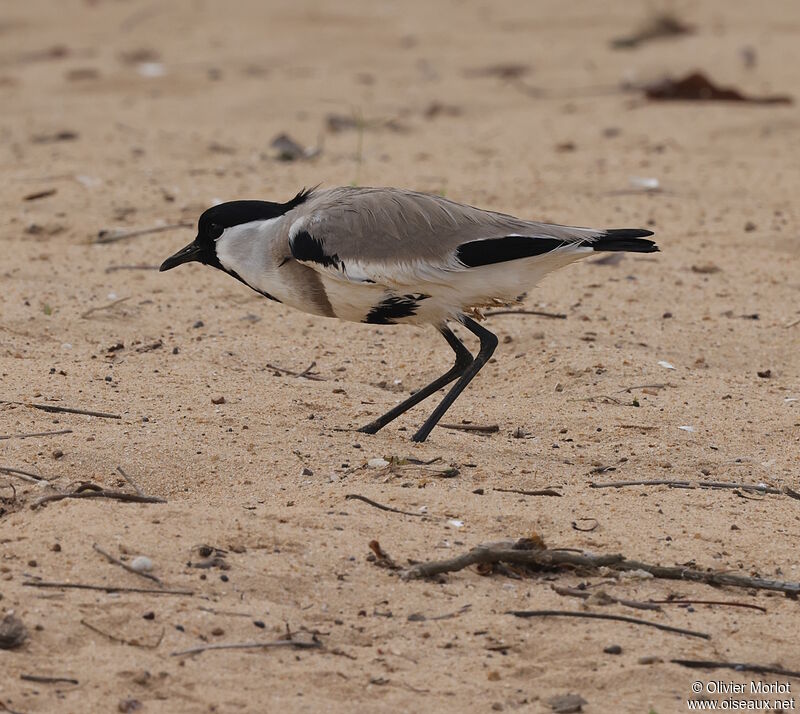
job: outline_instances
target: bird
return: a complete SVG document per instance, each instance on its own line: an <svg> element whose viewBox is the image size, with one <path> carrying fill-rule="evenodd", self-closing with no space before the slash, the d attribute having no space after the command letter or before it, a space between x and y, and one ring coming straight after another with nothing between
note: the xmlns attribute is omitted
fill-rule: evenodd
<svg viewBox="0 0 800 714"><path fill-rule="evenodd" d="M546 274L597 252L614 251L653 253L659 250L649 230L628 228L595 229L536 222L467 205L436 195L395 188L345 187L303 189L285 203L256 200L234 200L213 206L200 215L196 239L163 262L160 272L193 261L220 269L267 298L313 315L376 325L433 325L456 354L452 368L358 431L373 434L447 385L456 382L412 437L412 441L423 443L448 409L492 356L498 342L497 336L478 323L487 307L510 304L537 284ZM478 353L473 355L447 324L459 323L479 339Z"/></svg>

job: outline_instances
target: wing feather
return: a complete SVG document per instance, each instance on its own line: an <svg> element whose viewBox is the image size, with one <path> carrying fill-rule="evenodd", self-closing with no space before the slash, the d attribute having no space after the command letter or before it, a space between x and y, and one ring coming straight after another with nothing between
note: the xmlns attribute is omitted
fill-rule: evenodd
<svg viewBox="0 0 800 714"><path fill-rule="evenodd" d="M448 272L468 270L472 267L546 253L561 247L591 242L605 231L526 221L504 214L483 210L436 196L397 189L339 188L313 194L303 206L289 233L289 245L294 258L318 271L338 279L355 282L373 282L393 287L414 284L420 281L446 282Z"/></svg>

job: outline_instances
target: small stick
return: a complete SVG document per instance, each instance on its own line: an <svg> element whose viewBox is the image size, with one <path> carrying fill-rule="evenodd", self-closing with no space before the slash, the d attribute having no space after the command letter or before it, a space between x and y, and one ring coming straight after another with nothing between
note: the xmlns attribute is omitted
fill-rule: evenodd
<svg viewBox="0 0 800 714"><path fill-rule="evenodd" d="M131 477L123 470L121 466L117 466L117 470L129 484L136 491L138 495L142 496L146 495Z"/></svg>
<svg viewBox="0 0 800 714"><path fill-rule="evenodd" d="M560 497L563 495L554 489L549 488L538 490L530 490L510 488L493 488L493 491L507 493L511 493L529 496L553 496Z"/></svg>
<svg viewBox="0 0 800 714"><path fill-rule="evenodd" d="M46 495L41 497L34 502L30 507L34 509L44 504L65 499L94 499L103 498L127 502L146 503L168 503L165 499L153 496L141 496L137 494L130 494L126 492L107 490L100 490L84 491L69 493L61 493Z"/></svg>
<svg viewBox="0 0 800 714"><path fill-rule="evenodd" d="M145 229L141 229L128 232L105 230L100 230L94 244L107 244L126 239L182 228L192 228L194 224L186 223L177 223Z"/></svg>
<svg viewBox="0 0 800 714"><path fill-rule="evenodd" d="M93 307L82 313L80 317L83 319L87 318L92 314L96 312L105 310L110 309L130 299L130 295L116 300L106 305Z"/></svg>
<svg viewBox="0 0 800 714"><path fill-rule="evenodd" d="M93 544L93 549L97 552L105 557L108 561L121 567L127 571L150 580L157 583L158 585L163 587L162 581L157 577L149 573L139 571L131 567L131 566L116 558L101 548L97 544Z"/></svg>
<svg viewBox="0 0 800 714"><path fill-rule="evenodd" d="M424 514L405 511L388 506L383 505L366 497L356 494L348 494L344 497L348 500L359 500L379 509L382 510L410 516L420 517Z"/></svg>
<svg viewBox="0 0 800 714"><path fill-rule="evenodd" d="M22 439L35 437L54 436L73 433L71 429L65 429L65 430L41 432L35 433L29 433L5 435L0 435L0 440L4 440L16 438Z"/></svg>
<svg viewBox="0 0 800 714"><path fill-rule="evenodd" d="M656 383L658 384L653 384L635 385L621 389L616 393L629 392L636 389L643 389L647 388L660 389L668 387L673 385L665 383Z"/></svg>
<svg viewBox="0 0 800 714"><path fill-rule="evenodd" d="M499 431L499 425L495 424L488 425L468 424L447 424L441 423L437 426L447 429L483 433L495 433Z"/></svg>
<svg viewBox="0 0 800 714"><path fill-rule="evenodd" d="M764 613L768 612L766 608L758 605L746 603L735 602L729 601L711 600L683 599L669 599L655 600L651 599L647 602L661 604L693 604L714 605L738 607L753 609L760 611Z"/></svg>
<svg viewBox="0 0 800 714"><path fill-rule="evenodd" d="M528 611L508 611L507 613L521 618L544 617L571 617L597 619L612 620L653 627L665 631L706 639L711 639L711 635L696 631L671 626L627 616L601 613L549 610L532 610Z"/></svg>
<svg viewBox="0 0 800 714"><path fill-rule="evenodd" d="M67 677L55 677L38 675L20 674L20 680L45 684L64 683L78 685L79 680Z"/></svg>
<svg viewBox="0 0 800 714"><path fill-rule="evenodd" d="M111 273L116 271L125 270L158 270L159 266L155 265L139 264L141 265L115 265L109 266L105 269L105 273Z"/></svg>
<svg viewBox="0 0 800 714"><path fill-rule="evenodd" d="M553 549L517 549L507 542L496 544L481 545L451 559L419 563L402 572L401 577L406 580L429 577L442 573L455 572L475 564L491 564L500 562L549 568L565 566L595 569L604 567L620 571L643 570L657 578L701 582L706 584L777 591L794 598L800 596L800 583L743 576L721 572L705 571L682 566L661 566L628 559L623 554L595 554Z"/></svg>
<svg viewBox="0 0 800 714"><path fill-rule="evenodd" d="M142 588L118 586L101 585L32 580L33 581L23 581L22 585L31 587L44 588L71 589L80 589L98 591L102 591L108 593L116 593L121 592L151 594L162 595L172 595L193 596L195 591L187 590Z"/></svg>
<svg viewBox="0 0 800 714"><path fill-rule="evenodd" d="M556 313L534 310L518 310L505 309L501 310L497 310L485 313L484 316L489 317L500 315L532 315L555 319L567 319L567 315L563 313Z"/></svg>
<svg viewBox="0 0 800 714"><path fill-rule="evenodd" d="M792 498L800 500L800 493L791 488L785 485L782 492L784 493Z"/></svg>
<svg viewBox="0 0 800 714"><path fill-rule="evenodd" d="M636 609L661 611L660 606L653 601L643 602L621 599L607 593L602 593L601 597L606 599L610 603L619 604ZM580 589L553 585L552 588L557 594L566 596L577 597L583 599L588 599L596 594Z"/></svg>
<svg viewBox="0 0 800 714"><path fill-rule="evenodd" d="M589 484L591 488L619 488L631 486L648 486L665 485L677 488L684 488L691 489L698 488L721 489L737 489L764 494L780 494L785 492L776 488L765 486L735 483L698 481L696 482L656 479L657 480L648 480L613 482L600 483L592 482Z"/></svg>
<svg viewBox="0 0 800 714"><path fill-rule="evenodd" d="M130 640L118 637L102 630L84 619L82 619L78 622L89 629L107 638L112 641L131 646L141 647L151 649L155 649L161 644L166 630L163 627L156 643L152 644L147 644L141 643L135 640Z"/></svg>
<svg viewBox="0 0 800 714"><path fill-rule="evenodd" d="M798 318L784 325L784 328L788 329L797 325L800 324L800 318Z"/></svg>
<svg viewBox="0 0 800 714"><path fill-rule="evenodd" d="M196 654L211 650L252 649L265 649L285 647L290 647L298 649L322 649L322 643L316 638L308 642L288 639L264 642L228 643L219 643L199 646L179 651L172 652L170 656L180 656Z"/></svg>
<svg viewBox="0 0 800 714"><path fill-rule="evenodd" d="M31 483L35 483L48 482L48 479L45 478L33 473L10 467L0 466L0 473L17 477L24 481Z"/></svg>
<svg viewBox="0 0 800 714"><path fill-rule="evenodd" d="M266 363L265 367L284 374L292 376L305 378L314 381L326 381L325 379L317 375L311 374L309 372L316 364L316 362L312 362L310 366L300 373L284 368L276 366L270 363Z"/></svg>
<svg viewBox="0 0 800 714"><path fill-rule="evenodd" d="M229 611L223 611L208 607L200 606L199 605L198 610L221 616L229 616L249 618L254 617L249 613L244 613Z"/></svg>
<svg viewBox="0 0 800 714"><path fill-rule="evenodd" d="M53 405L0 400L0 403L5 404L21 405L52 413L71 413L104 418L121 419L121 415L95 411Z"/></svg>
<svg viewBox="0 0 800 714"><path fill-rule="evenodd" d="M729 662L696 660L670 659L670 662L689 668L717 669L718 668L730 669L740 672L751 672L761 674L774 674L780 676L786 676L800 679L800 672L774 667L753 664Z"/></svg>

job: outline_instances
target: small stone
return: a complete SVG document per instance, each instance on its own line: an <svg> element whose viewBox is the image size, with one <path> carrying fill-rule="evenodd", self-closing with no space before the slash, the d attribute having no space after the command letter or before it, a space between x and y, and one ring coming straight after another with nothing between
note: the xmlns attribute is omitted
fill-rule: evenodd
<svg viewBox="0 0 800 714"><path fill-rule="evenodd" d="M0 649L13 649L23 644L27 638L27 630L24 624L13 612L8 612L0 622Z"/></svg>
<svg viewBox="0 0 800 714"><path fill-rule="evenodd" d="M198 320L193 324L193 328L196 329L198 329L204 327L204 323L202 320Z"/></svg>
<svg viewBox="0 0 800 714"><path fill-rule="evenodd" d="M142 705L140 701L136 699L131 698L127 698L119 702L117 709L124 714L137 711L141 709Z"/></svg>
<svg viewBox="0 0 800 714"><path fill-rule="evenodd" d="M669 319L673 317L673 313L668 311L662 314L662 319Z"/></svg>
<svg viewBox="0 0 800 714"><path fill-rule="evenodd" d="M51 546L50 550L53 552L61 552L62 548L60 544L59 543L55 543Z"/></svg>
<svg viewBox="0 0 800 714"><path fill-rule="evenodd" d="M153 563L151 559L146 556L137 556L130 562L130 567L137 572L148 572L152 571L153 567Z"/></svg>
<svg viewBox="0 0 800 714"><path fill-rule="evenodd" d="M142 685L146 685L150 678L151 678L151 674L146 670L139 670L134 673L132 677L132 681L137 684Z"/></svg>
<svg viewBox="0 0 800 714"><path fill-rule="evenodd" d="M751 221L747 221L744 226L744 231L747 232L751 232L755 231L757 227L756 224Z"/></svg>
<svg viewBox="0 0 800 714"><path fill-rule="evenodd" d="M571 714L581 712L583 704L588 703L580 695L574 694L565 694L552 697L546 702L556 714Z"/></svg>
<svg viewBox="0 0 800 714"><path fill-rule="evenodd" d="M757 377L766 379L771 378L772 374L771 373L771 369L765 369L767 370L762 370L757 372Z"/></svg>
<svg viewBox="0 0 800 714"><path fill-rule="evenodd" d="M145 613L144 613L142 617L146 620L154 620L155 618L155 614L153 611L149 611Z"/></svg>
<svg viewBox="0 0 800 714"><path fill-rule="evenodd" d="M301 475L304 476L313 476L314 474L313 470L310 469L306 467L305 466L302 470Z"/></svg>
<svg viewBox="0 0 800 714"><path fill-rule="evenodd" d="M614 655L618 655L622 653L622 648L618 645L609 645L603 649L603 653Z"/></svg>
<svg viewBox="0 0 800 714"><path fill-rule="evenodd" d="M264 622L260 620L254 620L253 622L254 626L255 626L263 630L266 626Z"/></svg>
<svg viewBox="0 0 800 714"><path fill-rule="evenodd" d="M563 386L561 383L557 383L555 386L555 391L561 393L559 392L563 392L564 387Z"/></svg>
<svg viewBox="0 0 800 714"><path fill-rule="evenodd" d="M218 637L224 635L225 633L224 629L220 627L214 627L216 628L212 629L211 634Z"/></svg>
<svg viewBox="0 0 800 714"><path fill-rule="evenodd" d="M211 399L212 404L217 405L225 404L225 397L221 395L219 396Z"/></svg>
<svg viewBox="0 0 800 714"><path fill-rule="evenodd" d="M389 465L389 461L379 457L375 458L368 459L367 465L371 468L382 468Z"/></svg>
<svg viewBox="0 0 800 714"><path fill-rule="evenodd" d="M64 452L60 449L55 449L52 453L52 458L55 459L59 459L64 456Z"/></svg>
<svg viewBox="0 0 800 714"><path fill-rule="evenodd" d="M472 491L473 494L478 495L484 495L485 491L483 488L477 488Z"/></svg>
<svg viewBox="0 0 800 714"><path fill-rule="evenodd" d="M34 568L38 566L38 562L34 559L30 559L27 564L28 564L29 567Z"/></svg>
<svg viewBox="0 0 800 714"><path fill-rule="evenodd" d="M488 672L487 677L488 681L500 681L501 677L499 672L496 670L492 670Z"/></svg>
<svg viewBox="0 0 800 714"><path fill-rule="evenodd" d="M648 656L643 656L638 659L638 663L642 665L646 665L660 663L664 661L661 657L654 655L646 655Z"/></svg>

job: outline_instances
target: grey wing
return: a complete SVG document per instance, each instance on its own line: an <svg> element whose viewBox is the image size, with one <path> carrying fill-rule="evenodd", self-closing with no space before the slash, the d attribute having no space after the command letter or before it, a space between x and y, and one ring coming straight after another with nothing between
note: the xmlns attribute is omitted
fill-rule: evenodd
<svg viewBox="0 0 800 714"><path fill-rule="evenodd" d="M294 258L320 271L346 280L379 283L411 282L420 277L431 279L434 273L457 270L545 253L562 246L589 242L604 231L525 221L508 215L486 211L432 195L394 189L342 188L317 193L299 210L300 216L293 222L289 236L290 247Z"/></svg>

